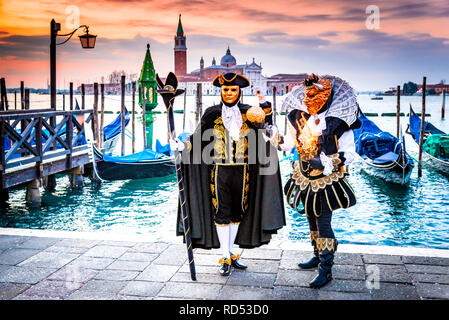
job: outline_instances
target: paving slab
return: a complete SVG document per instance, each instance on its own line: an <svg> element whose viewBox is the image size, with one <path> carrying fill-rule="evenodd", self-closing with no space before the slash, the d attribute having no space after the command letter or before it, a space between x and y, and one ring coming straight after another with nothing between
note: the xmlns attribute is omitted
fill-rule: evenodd
<svg viewBox="0 0 449 320"><path fill-rule="evenodd" d="M128 247L120 246L100 245L96 245L84 253L84 256L92 257L105 258L117 258L123 255L128 249Z"/></svg>
<svg viewBox="0 0 449 320"><path fill-rule="evenodd" d="M222 285L214 284L199 283L187 282L167 282L166 284L159 293L158 296L163 297L181 298L188 299L217 299L221 289L222 289Z"/></svg>
<svg viewBox="0 0 449 320"><path fill-rule="evenodd" d="M16 265L33 256L39 253L41 251L37 249L35 249L10 248L4 251L0 254L0 264L11 265Z"/></svg>
<svg viewBox="0 0 449 320"><path fill-rule="evenodd" d="M246 271L241 271L233 270L227 282L227 285L232 286L248 286L269 288L273 288L276 278L276 274L268 273L258 273Z"/></svg>
<svg viewBox="0 0 449 320"><path fill-rule="evenodd" d="M420 296L424 298L443 299L449 299L449 285L436 284L422 283L417 283L416 286L417 292Z"/></svg>
<svg viewBox="0 0 449 320"><path fill-rule="evenodd" d="M117 270L112 270L106 269L108 270L103 270L97 273L94 277L94 279L99 280L103 280L122 281L130 281L136 278L139 273L139 272L135 271Z"/></svg>
<svg viewBox="0 0 449 320"><path fill-rule="evenodd" d="M419 300L419 296L415 286L409 284L395 283L388 283L380 282L378 288L370 289L373 296L373 299L378 300Z"/></svg>
<svg viewBox="0 0 449 320"><path fill-rule="evenodd" d="M179 267L178 266L166 265L158 265L152 264L149 266L135 278L137 279L135 280L150 281L165 282L170 280L173 276L179 269Z"/></svg>
<svg viewBox="0 0 449 320"><path fill-rule="evenodd" d="M299 270L284 270L280 269L278 273L275 283L276 286L283 286L304 287L308 287L310 282L316 277L318 273L314 271Z"/></svg>
<svg viewBox="0 0 449 320"><path fill-rule="evenodd" d="M295 287L287 286L289 287L279 286L275 286L272 294L272 298L278 300L319 300L319 290L305 287Z"/></svg>
<svg viewBox="0 0 449 320"><path fill-rule="evenodd" d="M57 280L49 280L45 279L28 289L22 293L23 296L42 297L54 298L63 299L67 297L75 291L79 289L82 285L81 283L69 282Z"/></svg>
<svg viewBox="0 0 449 320"><path fill-rule="evenodd" d="M26 284L8 283L4 283L0 282L0 300L7 300L12 299L23 292L29 288L30 288L30 285Z"/></svg>
<svg viewBox="0 0 449 320"><path fill-rule="evenodd" d="M384 264L395 265L399 265L403 264L403 262L401 258L401 256L393 255L380 255L368 254L364 254L363 257L363 261L367 264Z"/></svg>
<svg viewBox="0 0 449 320"><path fill-rule="evenodd" d="M35 284L49 276L49 275L53 273L58 269L46 268L28 267L10 266L10 267L1 272L0 273L0 282L20 283L27 284Z"/></svg>
<svg viewBox="0 0 449 320"><path fill-rule="evenodd" d="M50 238L36 237L32 237L16 246L18 247L16 248L38 249L46 249L51 246L52 246L61 241L61 239L57 238Z"/></svg>
<svg viewBox="0 0 449 320"><path fill-rule="evenodd" d="M170 265L180 266L187 260L186 247L183 245L171 245L160 254L153 262L153 264Z"/></svg>
<svg viewBox="0 0 449 320"><path fill-rule="evenodd" d="M380 281L384 282L403 283L412 283L412 279L404 265L393 265L371 264L365 264L366 271L368 276L372 276L375 277L379 276Z"/></svg>
<svg viewBox="0 0 449 320"><path fill-rule="evenodd" d="M437 274L448 275L449 277L449 266L428 265L424 265L406 264L406 268L409 272L418 273Z"/></svg>
<svg viewBox="0 0 449 320"><path fill-rule="evenodd" d="M119 260L115 260L114 262L107 267L107 269L115 270L134 271L142 271L146 268L148 267L151 262L149 261L135 261Z"/></svg>
<svg viewBox="0 0 449 320"><path fill-rule="evenodd" d="M415 273L411 273L410 275L415 282L429 283L436 284L448 284L449 286L449 277L448 275L438 274Z"/></svg>
<svg viewBox="0 0 449 320"><path fill-rule="evenodd" d="M320 290L319 293L319 299L322 300L372 300L372 296L368 293L360 293L346 292L326 291Z"/></svg>
<svg viewBox="0 0 449 320"><path fill-rule="evenodd" d="M58 280L65 281L68 283L84 283L92 279L99 271L98 269L81 268L77 265L67 265L50 275L47 279L52 280Z"/></svg>
<svg viewBox="0 0 449 320"><path fill-rule="evenodd" d="M146 242L144 243L138 243L132 247L132 251L138 252L151 253L156 253L160 254L161 253L169 247L169 244L160 242L150 243Z"/></svg>
<svg viewBox="0 0 449 320"><path fill-rule="evenodd" d="M254 287L243 286L239 286L231 287L227 286L222 289L217 298L219 300L266 300L273 299L273 289Z"/></svg>
<svg viewBox="0 0 449 320"><path fill-rule="evenodd" d="M161 290L165 284L161 282L138 281L130 281L120 292L121 295L133 296L148 297L155 297Z"/></svg>
<svg viewBox="0 0 449 320"><path fill-rule="evenodd" d="M196 278L196 282L199 283L203 283L222 284L222 285L226 284L229 278L228 277L224 277L222 276L217 272L213 274L209 273L199 273L197 270ZM191 276L189 272L177 272L170 280L170 281L175 282L188 282L192 281Z"/></svg>
<svg viewBox="0 0 449 320"><path fill-rule="evenodd" d="M402 256L401 258L404 263L409 264L419 264L432 265L449 266L449 258L432 257L426 256L425 257L421 256Z"/></svg>
<svg viewBox="0 0 449 320"><path fill-rule="evenodd" d="M97 269L103 269L112 264L115 260L116 259L108 258L99 258L86 256L82 255L68 264L68 266L76 266L80 268Z"/></svg>
<svg viewBox="0 0 449 320"><path fill-rule="evenodd" d="M18 236L4 235L0 235L0 249L3 250L12 248L16 247L21 244L32 238L30 237Z"/></svg>
<svg viewBox="0 0 449 320"><path fill-rule="evenodd" d="M56 268L58 269L62 267L80 256L79 254L55 252L41 251L40 253L36 254L29 258L18 264L18 266L30 267L47 268Z"/></svg>

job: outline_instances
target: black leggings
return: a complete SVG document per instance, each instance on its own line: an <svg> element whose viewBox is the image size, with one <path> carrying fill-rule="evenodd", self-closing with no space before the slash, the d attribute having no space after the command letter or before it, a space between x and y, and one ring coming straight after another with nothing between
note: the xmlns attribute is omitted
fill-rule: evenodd
<svg viewBox="0 0 449 320"><path fill-rule="evenodd" d="M323 199L321 199L321 215L317 218L312 212L307 218L309 223L309 227L311 231L318 231L318 238L335 238L334 232L333 232L331 224L332 216L332 211L330 211L325 201L323 204Z"/></svg>

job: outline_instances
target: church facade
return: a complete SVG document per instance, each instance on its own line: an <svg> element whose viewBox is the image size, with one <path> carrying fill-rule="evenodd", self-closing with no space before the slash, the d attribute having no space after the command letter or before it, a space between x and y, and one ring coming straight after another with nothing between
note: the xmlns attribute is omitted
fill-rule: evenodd
<svg viewBox="0 0 449 320"><path fill-rule="evenodd" d="M210 66L205 66L203 57L201 57L199 64L199 68L187 74L187 58L186 35L184 34L180 14L175 41L174 53L175 73L178 77L179 83L179 88L185 89L187 95L195 95L197 90L197 84L202 83L202 95L220 95L220 89L212 86L212 80L221 73L230 73L228 72L240 73L249 79L251 86L242 90L244 95L252 95L253 89L258 88L268 95L267 84L268 79L262 75L262 67L261 63L257 64L254 57L252 63L238 64L236 59L231 53L230 47L228 45L225 55L221 57L219 65L216 61L214 56Z"/></svg>

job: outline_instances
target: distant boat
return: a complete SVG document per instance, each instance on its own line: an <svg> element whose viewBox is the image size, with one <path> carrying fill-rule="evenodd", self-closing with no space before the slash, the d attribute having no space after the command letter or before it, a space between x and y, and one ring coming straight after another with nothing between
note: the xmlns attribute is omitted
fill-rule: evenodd
<svg viewBox="0 0 449 320"><path fill-rule="evenodd" d="M413 161L406 151L405 142L403 138L399 139L387 132L383 131L373 122L366 117L359 108L359 120L363 123L359 129L354 130L354 138L356 146L356 151L364 163L364 171L373 176L375 176L387 182L404 185L409 182L411 173L414 166Z"/></svg>
<svg viewBox="0 0 449 320"><path fill-rule="evenodd" d="M371 100L383 100L383 97L379 96L374 96L376 97L371 97Z"/></svg>
<svg viewBox="0 0 449 320"><path fill-rule="evenodd" d="M429 122L425 121L424 127L423 146L423 153L429 165L438 171L449 175L449 135L437 128ZM412 135L415 142L419 145L421 122L421 118L415 113L411 106L410 107L409 127L408 127L406 132Z"/></svg>

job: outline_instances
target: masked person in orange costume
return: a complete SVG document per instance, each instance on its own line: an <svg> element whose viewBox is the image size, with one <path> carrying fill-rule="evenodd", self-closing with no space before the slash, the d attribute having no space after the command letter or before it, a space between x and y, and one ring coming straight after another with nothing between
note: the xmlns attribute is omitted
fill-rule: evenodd
<svg viewBox="0 0 449 320"><path fill-rule="evenodd" d="M240 256L231 252L235 242L242 248L253 248L269 243L273 234L285 225L285 221L282 188L276 149L266 142L259 130L264 124L272 124L272 114L271 105L259 94L259 106L253 107L240 103L242 89L250 85L249 80L240 74L228 73L217 76L213 81L213 85L221 88L221 103L206 109L196 130L185 143L175 140L171 142L171 148L181 150L183 162L182 166L187 200L185 206L190 219L192 242L195 248L220 248L222 256L219 262L221 275L228 276L232 267L239 269L247 269L239 260ZM182 235L181 216L178 215L177 235ZM270 165L275 169L264 172L265 167ZM262 163L258 157L262 152L265 156Z"/></svg>
<svg viewBox="0 0 449 320"><path fill-rule="evenodd" d="M305 80L302 85L294 88L284 99L282 109L288 112L288 119L289 133L283 138L273 126L267 130L272 143L280 150L291 150L295 145L299 156L298 160L293 162L293 171L284 188L288 204L299 212L306 214L309 225L311 242L314 249L314 255L311 260L297 265L304 270L319 267L319 274L311 281L310 286L316 288L322 287L332 279L331 269L333 264L334 256L338 244L331 226L332 213L335 209L352 207L356 202L356 197L346 178L347 172L344 168L355 159L355 149L354 138L352 129L360 127L360 122L357 118L357 100L353 90L348 83L337 77L312 75ZM301 200L304 210L299 209Z"/></svg>

